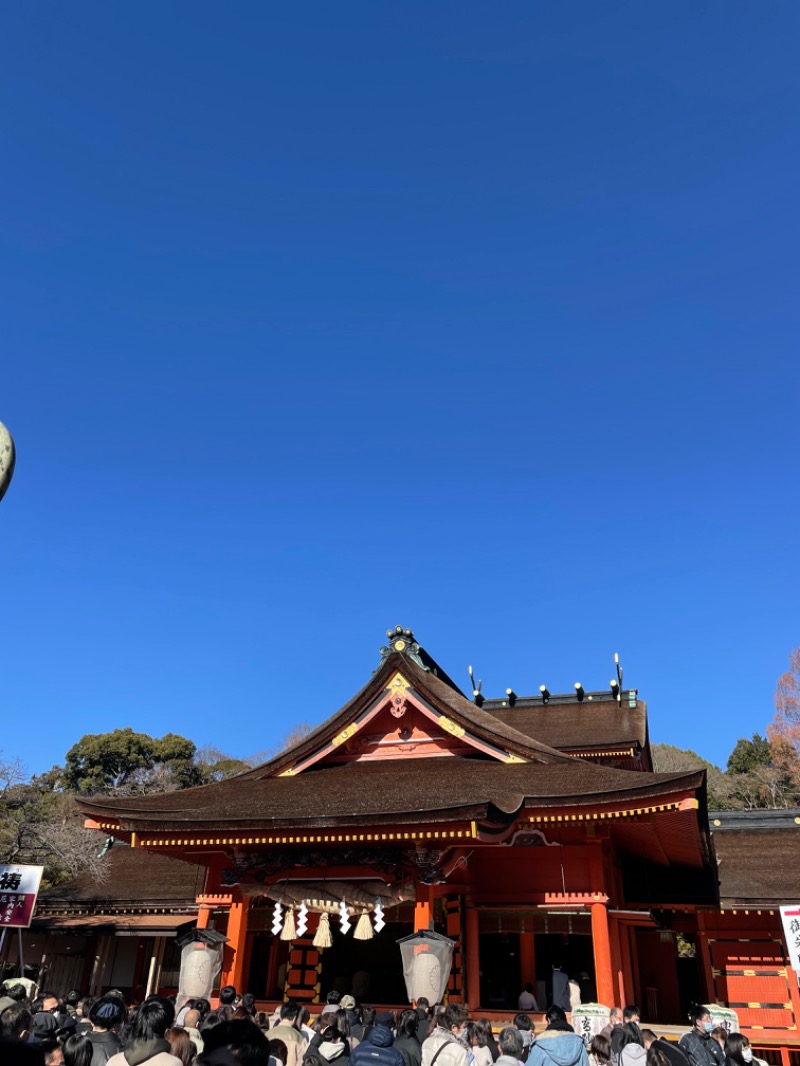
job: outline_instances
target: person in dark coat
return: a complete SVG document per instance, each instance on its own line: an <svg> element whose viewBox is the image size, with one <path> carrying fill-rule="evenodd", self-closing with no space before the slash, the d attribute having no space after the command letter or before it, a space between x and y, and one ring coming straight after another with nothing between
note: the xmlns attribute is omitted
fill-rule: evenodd
<svg viewBox="0 0 800 1066"><path fill-rule="evenodd" d="M94 1001L88 1017L93 1028L86 1035L92 1046L91 1066L105 1066L109 1059L120 1051L122 1046L117 1031L125 1019L124 1005L115 997L105 996Z"/></svg>
<svg viewBox="0 0 800 1066"><path fill-rule="evenodd" d="M681 1038L679 1046L688 1059L690 1066L725 1066L725 1054L716 1039L711 1036L712 1024L708 1008L703 1005L698 1005L691 1009L689 1017L693 1028Z"/></svg>
<svg viewBox="0 0 800 1066"><path fill-rule="evenodd" d="M313 1040L304 1055L309 1055L312 1051L323 1058L327 1063L338 1062L341 1066L348 1061L350 1050L347 1038L342 1035L337 1027L329 1024L319 1035L319 1042L315 1044Z"/></svg>
<svg viewBox="0 0 800 1066"><path fill-rule="evenodd" d="M397 1027L397 1034L394 1041L394 1046L402 1055L406 1066L421 1066L421 1044L418 1038L419 1017L417 1010L409 1009L402 1012Z"/></svg>
<svg viewBox="0 0 800 1066"><path fill-rule="evenodd" d="M688 1066L688 1060L677 1044L657 1037L656 1033L647 1028L642 1028L641 1033L645 1047L648 1051L653 1047L658 1051L667 1056L671 1066Z"/></svg>
<svg viewBox="0 0 800 1066"><path fill-rule="evenodd" d="M64 1066L91 1066L92 1047L87 1033L75 1033L67 1038L62 1044Z"/></svg>
<svg viewBox="0 0 800 1066"><path fill-rule="evenodd" d="M425 997L419 997L416 1001L416 1011L418 1018L418 1023L417 1038L420 1044L425 1040L430 1030L430 1005L429 1000Z"/></svg>
<svg viewBox="0 0 800 1066"><path fill-rule="evenodd" d="M360 1013L360 1020L355 1025L351 1025L351 1036L360 1042L365 1040L369 1032L375 1023L376 1008L368 1006L362 1006Z"/></svg>
<svg viewBox="0 0 800 1066"><path fill-rule="evenodd" d="M617 1024L613 1029L610 1036L612 1059L614 1062L618 1058L624 1044L629 1042L625 1036L625 1025L635 1024L636 1028L637 1039L641 1033L637 1026L640 1020L640 1012L638 1007L634 1005L627 1005L622 1012L622 1024Z"/></svg>
<svg viewBox="0 0 800 1066"><path fill-rule="evenodd" d="M130 1032L124 1050L108 1059L110 1066L182 1066L181 1060L171 1053L166 1033L173 1026L175 1014L172 1002L162 996L152 996L139 1008L131 1025ZM255 1029L248 1021L245 1025Z"/></svg>
<svg viewBox="0 0 800 1066"><path fill-rule="evenodd" d="M647 1054L640 1028L636 1022L627 1022L617 1029L623 1034L618 1051L614 1051L612 1041L612 1053L611 1060L612 1066L645 1066Z"/></svg>
<svg viewBox="0 0 800 1066"><path fill-rule="evenodd" d="M566 1012L571 1011L571 1003L568 976L562 971L560 961L553 963L550 976L546 982L547 1002L548 1007L555 1006Z"/></svg>
<svg viewBox="0 0 800 1066"><path fill-rule="evenodd" d="M609 1016L609 1023L601 1030L601 1034L610 1042L613 1035L614 1029L621 1025L623 1021L622 1015L622 1011L620 1007L615 1006L610 1009Z"/></svg>
<svg viewBox="0 0 800 1066"><path fill-rule="evenodd" d="M733 1032L727 1035L725 1047L726 1059L726 1066L749 1066L754 1061L754 1057L749 1039L741 1033Z"/></svg>
<svg viewBox="0 0 800 1066"><path fill-rule="evenodd" d="M394 1037L390 1027L377 1023L370 1031L365 1041L361 1043L355 1048L350 1057L350 1066L405 1066L405 1060L401 1052L394 1047Z"/></svg>
<svg viewBox="0 0 800 1066"><path fill-rule="evenodd" d="M51 1012L39 1012L33 1014L28 1042L33 1043L41 1042L50 1039L55 1040L58 1029L58 1022L56 1018Z"/></svg>

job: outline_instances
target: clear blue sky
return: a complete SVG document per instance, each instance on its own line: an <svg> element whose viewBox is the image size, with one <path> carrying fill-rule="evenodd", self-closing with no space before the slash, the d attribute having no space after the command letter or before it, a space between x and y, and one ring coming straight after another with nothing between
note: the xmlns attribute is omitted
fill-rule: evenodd
<svg viewBox="0 0 800 1066"><path fill-rule="evenodd" d="M6 7L0 49L0 267L2 271L0 416L18 442L17 476L0 508L2 749L37 771L54 763L81 734L128 725L150 732L177 731L242 755L276 744L296 721L322 721L370 677L388 625L406 625L460 683L472 662L488 693L605 686L619 650L629 683L649 702L652 735L724 761L736 738L766 726L776 679L800 636L798 605L798 216L800 7L795 3L460 3L31 3Z"/></svg>

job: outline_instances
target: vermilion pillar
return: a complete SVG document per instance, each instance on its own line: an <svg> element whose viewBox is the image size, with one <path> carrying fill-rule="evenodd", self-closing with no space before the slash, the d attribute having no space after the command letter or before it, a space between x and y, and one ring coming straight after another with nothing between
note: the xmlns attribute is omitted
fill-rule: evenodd
<svg viewBox="0 0 800 1066"><path fill-rule="evenodd" d="M591 904L591 918L596 981L598 1001L602 1004L610 1007L615 1004L614 986L612 970L607 905L606 901L598 901Z"/></svg>
<svg viewBox="0 0 800 1066"><path fill-rule="evenodd" d="M605 880L603 866L602 844L598 840L590 849L590 873L592 881L591 890L595 900L591 905L591 919L596 981L598 1002L609 1007L615 1005L615 994L612 965L608 911L607 906L608 898L605 892Z"/></svg>
<svg viewBox="0 0 800 1066"><path fill-rule="evenodd" d="M430 885L416 884L416 900L414 918L414 931L428 930L433 917L432 898L432 890Z"/></svg>
<svg viewBox="0 0 800 1066"><path fill-rule="evenodd" d="M234 900L231 905L229 914L227 932L228 942L224 947L222 974L220 980L221 985L232 985L240 992L244 991L242 987L244 975L245 952L247 929L247 916L249 905L249 897Z"/></svg>
<svg viewBox="0 0 800 1066"><path fill-rule="evenodd" d="M466 910L466 973L467 979L466 996L468 1008L476 1011L480 1005L480 967L479 944L479 916L477 908L471 903L467 901Z"/></svg>

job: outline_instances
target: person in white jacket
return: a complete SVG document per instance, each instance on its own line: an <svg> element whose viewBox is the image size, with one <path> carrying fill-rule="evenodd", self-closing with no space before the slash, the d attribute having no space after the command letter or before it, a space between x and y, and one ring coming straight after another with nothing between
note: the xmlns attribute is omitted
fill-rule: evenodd
<svg viewBox="0 0 800 1066"><path fill-rule="evenodd" d="M455 1003L448 1005L442 1013L437 1025L423 1042L421 1062L423 1066L469 1066L471 1052L467 1046L465 1037L468 1012L463 1005Z"/></svg>

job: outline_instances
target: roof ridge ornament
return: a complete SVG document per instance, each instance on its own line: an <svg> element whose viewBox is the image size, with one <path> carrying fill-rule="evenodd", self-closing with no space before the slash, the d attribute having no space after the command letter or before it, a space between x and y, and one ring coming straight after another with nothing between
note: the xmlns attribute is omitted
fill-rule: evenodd
<svg viewBox="0 0 800 1066"><path fill-rule="evenodd" d="M390 642L389 646L380 647L381 665L393 653L405 654L424 670L430 671L431 667L424 662L422 656L423 652L419 643L415 640L412 630L399 625L393 630L387 628L386 635Z"/></svg>
<svg viewBox="0 0 800 1066"><path fill-rule="evenodd" d="M388 658L392 655L400 654L406 657L422 670L431 674L463 696L464 694L456 683L426 649L422 647L413 634L412 630L398 625L393 629L389 629L385 632L390 643L380 648L381 660L374 674L383 667Z"/></svg>

